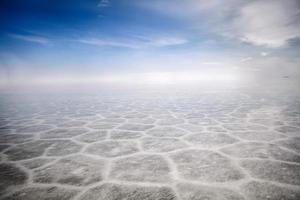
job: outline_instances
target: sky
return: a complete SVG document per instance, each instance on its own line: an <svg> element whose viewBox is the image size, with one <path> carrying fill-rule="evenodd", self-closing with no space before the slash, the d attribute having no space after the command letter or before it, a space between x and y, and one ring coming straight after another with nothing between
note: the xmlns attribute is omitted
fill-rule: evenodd
<svg viewBox="0 0 300 200"><path fill-rule="evenodd" d="M75 80L96 80L100 79L113 80L150 79L154 81L168 81L171 77L176 80L197 79L218 79L222 80L233 79L236 74L252 75L257 78L275 78L290 77L299 78L300 36L300 1L294 0L150 0L0 0L0 83L15 82L22 83L34 80L44 81Z"/></svg>

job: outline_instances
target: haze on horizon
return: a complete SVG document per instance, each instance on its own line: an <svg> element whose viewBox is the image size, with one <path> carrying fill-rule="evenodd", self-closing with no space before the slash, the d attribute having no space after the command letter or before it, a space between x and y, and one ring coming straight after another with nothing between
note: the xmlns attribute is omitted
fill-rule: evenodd
<svg viewBox="0 0 300 200"><path fill-rule="evenodd" d="M258 80L263 82L280 83L287 80L294 85L299 84L300 32L300 3L296 0L230 0L226 1L218 0L205 1L201 0L155 0L151 1L143 0L37 0L5 0L0 3L1 28L0 33L0 85L5 86L12 84L16 85L48 83L62 84L71 83L126 82L140 83L144 82L164 84L166 83L236 81L246 80L253 83Z"/></svg>

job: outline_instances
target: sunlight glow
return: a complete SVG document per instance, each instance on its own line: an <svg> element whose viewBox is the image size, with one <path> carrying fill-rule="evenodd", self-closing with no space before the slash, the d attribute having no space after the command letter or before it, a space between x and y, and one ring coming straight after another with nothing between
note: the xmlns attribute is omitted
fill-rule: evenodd
<svg viewBox="0 0 300 200"><path fill-rule="evenodd" d="M187 72L176 72L178 73L172 72L174 73L156 73L146 74L145 81L145 82L153 84L172 84L183 83L204 82L224 82L233 81L237 80L237 79L236 75L229 73L214 73L212 72L208 73L208 72L204 73L194 72L195 73Z"/></svg>
<svg viewBox="0 0 300 200"><path fill-rule="evenodd" d="M194 83L203 84L212 84L233 83L238 80L238 75L232 71L194 71L187 72L163 72L141 73L112 74L94 75L84 75L62 76L40 77L36 79L34 78L31 79L33 83L50 84L75 84L79 83L90 84L113 83L118 84L142 84L153 85L188 84L196 84Z"/></svg>

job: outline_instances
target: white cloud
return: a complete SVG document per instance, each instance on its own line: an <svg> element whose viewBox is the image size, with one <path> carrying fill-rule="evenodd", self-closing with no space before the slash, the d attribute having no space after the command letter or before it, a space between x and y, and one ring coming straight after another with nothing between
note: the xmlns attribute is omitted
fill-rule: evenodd
<svg viewBox="0 0 300 200"><path fill-rule="evenodd" d="M251 57L244 57L246 58L242 58L241 61L242 62L247 62L251 60L253 60L253 58Z"/></svg>
<svg viewBox="0 0 300 200"><path fill-rule="evenodd" d="M280 47L286 45L288 40L300 36L300 28L299 17L299 8L297 4L297 0L262 0L260 1L255 1L251 2L240 8L238 16L234 19L233 24L233 28L237 34L236 36L240 38L243 41L251 43L257 45L263 45L271 47Z"/></svg>
<svg viewBox="0 0 300 200"><path fill-rule="evenodd" d="M149 45L161 47L166 46L179 45L184 44L188 42L187 40L183 38L170 37L166 37L164 38L155 38L151 39L147 42L145 42L149 44Z"/></svg>
<svg viewBox="0 0 300 200"><path fill-rule="evenodd" d="M139 36L130 40L114 39L106 39L88 38L76 40L78 42L91 45L101 46L122 47L136 49L150 47L163 47L167 46L180 45L184 44L188 42L185 38L177 37L151 37Z"/></svg>
<svg viewBox="0 0 300 200"><path fill-rule="evenodd" d="M299 0L225 0L212 0L208 1L200 0L188 0L184 1L178 0L172 0L160 1L156 0L150 1L145 1L141 0L138 4L149 9L178 18L179 17L187 19L191 26L201 31L212 32L228 37L259 46L265 46L273 48L281 47L287 44L289 40L300 36L300 5Z"/></svg>
<svg viewBox="0 0 300 200"><path fill-rule="evenodd" d="M37 43L45 45L45 44L49 44L50 42L47 38L38 36L31 35L27 35L13 34L9 34L9 36L16 39L25 41L30 42Z"/></svg>
<svg viewBox="0 0 300 200"><path fill-rule="evenodd" d="M269 55L271 53L267 52L261 52L260 55L264 57Z"/></svg>
<svg viewBox="0 0 300 200"><path fill-rule="evenodd" d="M98 4L97 6L101 8L105 7L109 7L110 5L110 1L108 0L101 0Z"/></svg>

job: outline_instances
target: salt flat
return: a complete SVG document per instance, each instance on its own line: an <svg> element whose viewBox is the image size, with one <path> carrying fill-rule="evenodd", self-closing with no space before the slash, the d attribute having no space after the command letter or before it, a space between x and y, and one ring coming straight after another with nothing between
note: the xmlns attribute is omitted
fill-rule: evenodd
<svg viewBox="0 0 300 200"><path fill-rule="evenodd" d="M67 200L71 199L82 200L213 200L300 200L300 99L298 94L292 93L287 94L267 91L226 89L221 91L152 89L147 90L109 89L83 90L52 92L47 90L36 92L2 92L0 99L0 191L1 199L25 200Z"/></svg>

